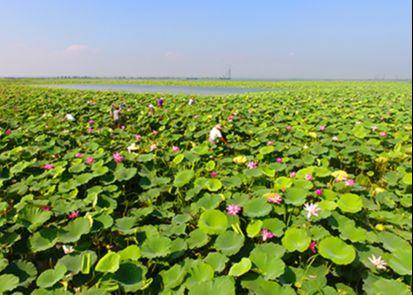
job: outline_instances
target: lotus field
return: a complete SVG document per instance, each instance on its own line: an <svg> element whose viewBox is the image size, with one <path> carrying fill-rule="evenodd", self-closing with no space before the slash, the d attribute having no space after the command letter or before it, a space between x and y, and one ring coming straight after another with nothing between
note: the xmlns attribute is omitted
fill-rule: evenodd
<svg viewBox="0 0 413 295"><path fill-rule="evenodd" d="M282 91L215 97L195 97L195 105L188 105L188 95L164 95L165 101L163 108L155 106L160 94L136 94L50 89L2 80L0 86L0 294L164 294L216 295L247 294L266 295L319 294L332 295L372 294L410 294L412 277L412 171L412 144L411 83L400 82L238 82L240 87L276 87ZM208 142L209 132L219 122L229 144ZM121 128L115 128L110 113L112 103L124 103ZM212 86L237 82L201 82ZM147 113L149 103L155 104L154 114ZM74 115L75 121L68 120L66 114Z"/></svg>

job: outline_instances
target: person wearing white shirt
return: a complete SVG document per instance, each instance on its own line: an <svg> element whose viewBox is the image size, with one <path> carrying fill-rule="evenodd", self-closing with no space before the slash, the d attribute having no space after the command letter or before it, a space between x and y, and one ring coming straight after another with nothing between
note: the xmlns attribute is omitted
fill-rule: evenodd
<svg viewBox="0 0 413 295"><path fill-rule="evenodd" d="M210 132L209 137L209 142L213 144L216 144L217 140L221 140L224 144L228 144L228 143L226 139L223 135L221 131L222 131L222 126L219 124L218 124L214 126Z"/></svg>

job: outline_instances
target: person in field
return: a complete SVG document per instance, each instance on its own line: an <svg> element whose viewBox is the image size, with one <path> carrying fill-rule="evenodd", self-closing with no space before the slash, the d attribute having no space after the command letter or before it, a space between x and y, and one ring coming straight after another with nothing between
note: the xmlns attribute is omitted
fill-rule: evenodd
<svg viewBox="0 0 413 295"><path fill-rule="evenodd" d="M161 108L163 107L164 103L164 98L162 97L158 99L157 102L157 106Z"/></svg>
<svg viewBox="0 0 413 295"><path fill-rule="evenodd" d="M222 125L220 124L216 124L211 130L209 136L209 142L212 144L216 144L218 140L222 141L226 146L228 143L225 137L222 132Z"/></svg>
<svg viewBox="0 0 413 295"><path fill-rule="evenodd" d="M121 124L121 115L122 107L114 104L112 104L110 113L113 118L114 124L114 125L116 128L120 128Z"/></svg>

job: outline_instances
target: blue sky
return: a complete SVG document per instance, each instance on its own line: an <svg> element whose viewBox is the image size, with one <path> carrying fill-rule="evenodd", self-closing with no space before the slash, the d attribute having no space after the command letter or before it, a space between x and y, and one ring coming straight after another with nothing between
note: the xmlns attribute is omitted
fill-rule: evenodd
<svg viewBox="0 0 413 295"><path fill-rule="evenodd" d="M328 78L333 79L410 78L412 69L411 0L237 0L211 0L205 1L183 0L117 0L0 0L0 76L49 76L60 75L127 76L220 76L231 66L235 78L255 78L278 79L298 78L313 79Z"/></svg>

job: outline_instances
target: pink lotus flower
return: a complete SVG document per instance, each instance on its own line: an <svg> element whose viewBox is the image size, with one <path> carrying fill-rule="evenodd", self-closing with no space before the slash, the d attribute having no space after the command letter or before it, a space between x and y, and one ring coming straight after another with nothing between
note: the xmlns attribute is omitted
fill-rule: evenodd
<svg viewBox="0 0 413 295"><path fill-rule="evenodd" d="M231 114L228 118L228 121L231 122L234 120L234 116L232 115Z"/></svg>
<svg viewBox="0 0 413 295"><path fill-rule="evenodd" d="M175 153L180 151L180 148L177 146L173 146L172 149L173 153L174 151Z"/></svg>
<svg viewBox="0 0 413 295"><path fill-rule="evenodd" d="M295 171L291 171L293 172L290 172L290 178L295 178L297 174Z"/></svg>
<svg viewBox="0 0 413 295"><path fill-rule="evenodd" d="M41 167L45 170L52 170L56 167L54 165L50 164L46 164Z"/></svg>
<svg viewBox="0 0 413 295"><path fill-rule="evenodd" d="M250 161L247 165L248 168L251 169L255 169L259 166L258 165L256 162L252 161Z"/></svg>
<svg viewBox="0 0 413 295"><path fill-rule="evenodd" d="M309 219L313 216L318 217L321 210L318 206L317 204L310 203L306 203L304 206L304 210L307 211L307 219Z"/></svg>
<svg viewBox="0 0 413 295"><path fill-rule="evenodd" d="M135 136L135 140L140 141L142 138L143 137L139 134L136 134Z"/></svg>
<svg viewBox="0 0 413 295"><path fill-rule="evenodd" d="M95 161L93 157L88 157L85 162L86 162L86 164L90 165L94 163L94 161Z"/></svg>
<svg viewBox="0 0 413 295"><path fill-rule="evenodd" d="M157 149L157 145L156 144L152 144L150 147L150 150L151 152Z"/></svg>
<svg viewBox="0 0 413 295"><path fill-rule="evenodd" d="M120 128L123 130L126 128L125 125L121 125Z"/></svg>
<svg viewBox="0 0 413 295"><path fill-rule="evenodd" d="M310 174L306 174L305 177L306 180L309 181L313 181L314 179L314 177Z"/></svg>
<svg viewBox="0 0 413 295"><path fill-rule="evenodd" d="M315 192L316 195L319 196L323 195L323 190L321 189L316 189Z"/></svg>
<svg viewBox="0 0 413 295"><path fill-rule="evenodd" d="M274 204L278 204L278 205L282 203L283 199L282 199L281 195L277 194L275 194L273 195L267 199L268 202Z"/></svg>
<svg viewBox="0 0 413 295"><path fill-rule="evenodd" d="M291 131L292 130L292 126L287 126L286 129L287 131Z"/></svg>
<svg viewBox="0 0 413 295"><path fill-rule="evenodd" d="M326 130L326 126L325 125L321 125L319 128L320 131L322 132Z"/></svg>
<svg viewBox="0 0 413 295"><path fill-rule="evenodd" d="M157 135L159 132L157 130L153 130L152 133L153 135Z"/></svg>
<svg viewBox="0 0 413 295"><path fill-rule="evenodd" d="M283 158L279 157L276 159L277 164L278 163L282 163L283 162Z"/></svg>
<svg viewBox="0 0 413 295"><path fill-rule="evenodd" d="M8 129L5 131L5 135L10 135L12 133L11 129Z"/></svg>
<svg viewBox="0 0 413 295"><path fill-rule="evenodd" d="M228 205L226 209L228 214L233 216L238 215L241 210L241 207L237 205Z"/></svg>
<svg viewBox="0 0 413 295"><path fill-rule="evenodd" d="M82 158L83 156L83 154L79 152L75 154L75 157L78 158Z"/></svg>
<svg viewBox="0 0 413 295"><path fill-rule="evenodd" d="M51 210L52 209L48 206L45 206L41 207L42 212L43 211L50 212Z"/></svg>
<svg viewBox="0 0 413 295"><path fill-rule="evenodd" d="M381 134L378 134L382 137L387 137L387 132L383 132L385 131L379 133Z"/></svg>
<svg viewBox="0 0 413 295"><path fill-rule="evenodd" d="M68 215L68 219L73 220L71 219L75 219L80 216L80 215L79 211L74 211L69 214Z"/></svg>
<svg viewBox="0 0 413 295"><path fill-rule="evenodd" d="M317 242L316 241L312 241L309 247L309 248L313 254L316 254L317 252L317 248L316 250L317 244Z"/></svg>
<svg viewBox="0 0 413 295"><path fill-rule="evenodd" d="M91 133L95 130L91 127L88 127L87 130L88 133Z"/></svg>
<svg viewBox="0 0 413 295"><path fill-rule="evenodd" d="M118 152L117 152L113 154L113 158L116 163L121 163L124 159L124 157Z"/></svg>
<svg viewBox="0 0 413 295"><path fill-rule="evenodd" d="M353 179L349 179L345 181L345 185L351 187L355 185L355 181Z"/></svg>
<svg viewBox="0 0 413 295"><path fill-rule="evenodd" d="M267 229L263 228L265 229L262 229L261 234L263 242L264 241L266 241L275 237L275 236L272 232Z"/></svg>
<svg viewBox="0 0 413 295"><path fill-rule="evenodd" d="M88 121L89 125L92 125L96 122L92 119L91 119Z"/></svg>
<svg viewBox="0 0 413 295"><path fill-rule="evenodd" d="M216 171L212 171L210 174L211 177L214 178L218 176L218 173Z"/></svg>
<svg viewBox="0 0 413 295"><path fill-rule="evenodd" d="M267 144L269 146L273 145L274 143L274 141L268 141Z"/></svg>

